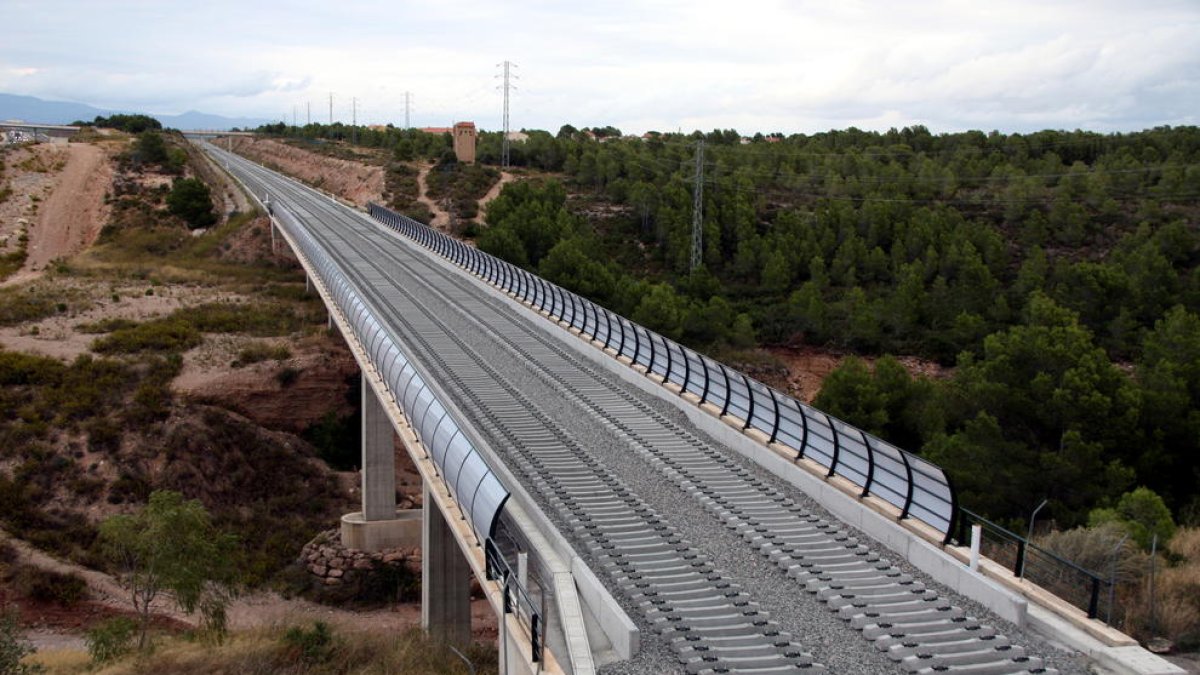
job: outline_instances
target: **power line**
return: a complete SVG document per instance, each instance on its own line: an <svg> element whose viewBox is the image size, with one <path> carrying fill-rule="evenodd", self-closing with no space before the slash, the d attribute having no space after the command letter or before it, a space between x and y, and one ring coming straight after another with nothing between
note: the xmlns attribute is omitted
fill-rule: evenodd
<svg viewBox="0 0 1200 675"><path fill-rule="evenodd" d="M693 199L692 247L691 254L690 269L693 273L701 266L703 249L703 196L704 174L704 140L699 140L696 145L695 158L695 169Z"/></svg>
<svg viewBox="0 0 1200 675"><path fill-rule="evenodd" d="M510 74L510 69L517 66L506 59L502 64L503 70L503 119L502 154L501 163L502 169L507 169L510 165L510 140L509 136L510 128L510 118L509 114L510 104L510 90L515 88L510 82L510 78L516 78L516 76Z"/></svg>

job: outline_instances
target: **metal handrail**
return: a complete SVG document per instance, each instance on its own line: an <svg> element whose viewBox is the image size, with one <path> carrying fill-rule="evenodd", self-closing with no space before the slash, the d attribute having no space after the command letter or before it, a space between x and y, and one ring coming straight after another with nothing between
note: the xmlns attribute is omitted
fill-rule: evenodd
<svg viewBox="0 0 1200 675"><path fill-rule="evenodd" d="M670 368L679 359L697 358L704 367L701 401L720 407L722 417L728 414L741 418L743 431L756 429L772 439L775 445L787 447L796 453L795 460L808 459L827 469L827 479L837 475L857 485L861 499L871 495L894 506L900 513L899 519L913 518L929 525L943 535L943 544L950 543L957 521L957 500L951 481L942 468L853 427L830 418L790 396L713 360L711 372L706 357L628 320L580 296L481 251L479 255L463 262L462 267L510 293L515 287L511 279L519 269L552 292L530 303L557 321L568 322L575 329L576 303L592 310L594 316L605 315L606 325L616 322L622 332L616 354L630 359L633 365L644 365L648 374L659 376L666 382L673 380ZM369 204L369 213L379 222L437 252L451 237L376 204ZM611 327L601 340L598 320L589 331L586 317L577 330L586 337L610 345ZM731 406L731 402L744 386L746 402ZM809 434L809 419L817 425L816 433ZM823 424L829 428L827 439L818 428ZM661 348L666 348L666 359L656 358ZM719 389L723 381L724 393L714 392L712 383ZM863 445L862 455L852 446ZM490 274L496 267L504 272Z"/></svg>
<svg viewBox="0 0 1200 675"><path fill-rule="evenodd" d="M960 508L958 543L963 546L970 542L967 533L972 522L977 523L987 530L997 533L1017 546L1015 560L1012 566L1012 572L1015 577L1023 578L1027 559L1031 551L1039 553L1057 566L1084 576L1089 580L1087 592L1088 598L1086 610L1089 619L1097 618L1101 587L1105 584L1111 584L1111 580L1105 577L1032 542L1025 537L1009 530L965 508ZM1066 594L1058 594L1062 597Z"/></svg>
<svg viewBox="0 0 1200 675"><path fill-rule="evenodd" d="M544 622L528 592L520 582L494 540L490 536L485 543L485 575L488 580L494 581L499 579L502 583L503 601L503 611L505 615L515 613L520 621L522 606L529 618L528 627L530 632L531 648L531 660L535 663L542 661L544 645Z"/></svg>

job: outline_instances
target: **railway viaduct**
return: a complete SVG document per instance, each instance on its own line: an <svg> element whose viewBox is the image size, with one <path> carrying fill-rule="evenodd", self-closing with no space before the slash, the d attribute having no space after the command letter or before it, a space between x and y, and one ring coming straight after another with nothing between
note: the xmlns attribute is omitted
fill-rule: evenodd
<svg viewBox="0 0 1200 675"><path fill-rule="evenodd" d="M1096 619L1099 581L1079 607L970 549L971 514L958 506L951 481L941 469L529 273L379 206L362 212L200 139L202 148L272 212L272 226L295 253L363 370L363 506L344 520L344 541L365 550L387 546L415 525L396 512L393 437L398 436L424 480L422 623L434 637L455 644L469 640L469 579L474 574L500 620L501 669L512 673L784 673L803 672L990 673L1183 672Z"/></svg>

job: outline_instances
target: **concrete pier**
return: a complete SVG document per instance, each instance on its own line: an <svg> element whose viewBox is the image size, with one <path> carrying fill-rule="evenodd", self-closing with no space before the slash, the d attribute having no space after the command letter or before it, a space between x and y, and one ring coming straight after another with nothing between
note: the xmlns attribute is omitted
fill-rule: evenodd
<svg viewBox="0 0 1200 675"><path fill-rule="evenodd" d="M395 519L396 499L394 432L390 419L374 391L364 378L361 386L362 420L362 513L366 522Z"/></svg>
<svg viewBox="0 0 1200 675"><path fill-rule="evenodd" d="M422 626L432 639L454 645L467 646L471 640L470 591L470 579L472 572L456 541L450 526L430 494L427 483L423 494L424 513L422 539Z"/></svg>
<svg viewBox="0 0 1200 675"><path fill-rule="evenodd" d="M361 389L362 403L362 460L361 511L344 516L341 525L342 546L368 551L374 551L401 546L413 546L416 538L416 520L396 510L396 492L394 431L391 421L373 389L364 378Z"/></svg>

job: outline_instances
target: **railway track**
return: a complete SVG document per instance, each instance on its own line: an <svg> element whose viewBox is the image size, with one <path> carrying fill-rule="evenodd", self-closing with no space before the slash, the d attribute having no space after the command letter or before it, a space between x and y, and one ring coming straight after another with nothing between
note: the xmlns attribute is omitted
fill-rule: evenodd
<svg viewBox="0 0 1200 675"><path fill-rule="evenodd" d="M776 567L780 591L806 596L808 602L823 603L844 626L846 639L865 638L897 673L1055 673L1042 660L948 601L842 528L805 508L742 465L606 377L541 329L480 292L473 282L397 242L397 235L363 225L361 217L244 162L236 166L267 186L310 224L310 232L355 274L366 297L447 391L451 391L470 420L550 509L602 575L640 612L644 624L661 634L686 672L815 672L825 669L799 640L778 625L755 595L741 586L734 575L715 566L703 546L687 540L668 516L658 511L631 486L630 476L589 450L551 406L528 395L522 379L534 378L601 424L646 466Z"/></svg>

